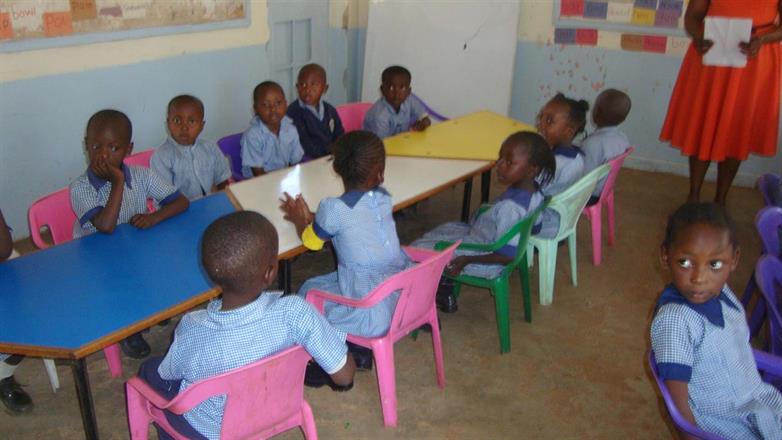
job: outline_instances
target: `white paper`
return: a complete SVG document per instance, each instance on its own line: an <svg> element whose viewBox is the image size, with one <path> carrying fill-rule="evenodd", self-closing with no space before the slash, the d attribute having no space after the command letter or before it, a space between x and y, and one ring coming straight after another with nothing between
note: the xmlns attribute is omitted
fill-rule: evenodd
<svg viewBox="0 0 782 440"><path fill-rule="evenodd" d="M713 46L703 55L703 64L713 66L745 67L747 62L747 56L742 53L738 45L743 42L749 42L751 34L752 24L752 19L737 19L718 17L705 17L704 38L713 41Z"/></svg>

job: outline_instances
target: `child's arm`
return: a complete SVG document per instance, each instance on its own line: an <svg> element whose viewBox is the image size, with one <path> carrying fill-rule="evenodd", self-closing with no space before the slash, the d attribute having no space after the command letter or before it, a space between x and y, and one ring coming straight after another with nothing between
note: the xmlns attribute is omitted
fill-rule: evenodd
<svg viewBox="0 0 782 440"><path fill-rule="evenodd" d="M110 233L116 228L119 214L121 207L125 181L125 176L123 172L120 168L111 166L104 160L94 165L93 172L99 177L109 180L112 186L105 206L101 209L91 218L90 222L99 232Z"/></svg>
<svg viewBox="0 0 782 440"><path fill-rule="evenodd" d="M13 248L13 244L11 235L3 216L2 212L0 210L0 262L2 262L9 258L12 252Z"/></svg>
<svg viewBox="0 0 782 440"><path fill-rule="evenodd" d="M332 381L338 385L342 386L346 386L353 383L353 379L355 372L355 362L352 355L348 354L345 365L338 371L330 375Z"/></svg>
<svg viewBox="0 0 782 440"><path fill-rule="evenodd" d="M697 426L688 402L688 383L683 381L673 380L665 380L664 383L670 393L675 405L683 417L688 421L694 425ZM688 440L696 440L696 438L682 432L679 432L680 438Z"/></svg>
<svg viewBox="0 0 782 440"><path fill-rule="evenodd" d="M138 182L133 184L146 185L146 195L156 200L160 203L161 208L153 213L143 213L134 215L129 221L133 226L144 229L154 226L162 221L180 213L186 210L189 206L189 201L181 192L171 185L163 181L157 174L150 170L141 169L138 174Z"/></svg>
<svg viewBox="0 0 782 440"><path fill-rule="evenodd" d="M704 31L703 23L707 13L710 2L710 0L691 0L688 5L684 19L684 26L687 33L692 38L694 47L697 52L702 55L706 53L713 45L713 41L702 38Z"/></svg>
<svg viewBox="0 0 782 440"><path fill-rule="evenodd" d="M464 268L467 264L490 264L505 265L510 263L513 259L513 257L496 253L489 253L491 254L479 255L469 255L459 256L453 259L446 267L446 274L453 276L457 276Z"/></svg>
<svg viewBox="0 0 782 440"><path fill-rule="evenodd" d="M261 167L251 167L251 169L253 176L260 176L266 174L266 171Z"/></svg>
<svg viewBox="0 0 782 440"><path fill-rule="evenodd" d="M189 200L183 195L180 192L175 199L169 203L164 205L158 210L154 212L145 214L137 214L131 218L130 223L135 227L143 229L149 228L157 224L186 210L189 206Z"/></svg>
<svg viewBox="0 0 782 440"><path fill-rule="evenodd" d="M314 219L314 215L310 210L306 202L300 194L293 198L286 191L281 200L280 208L285 212L284 218L292 222L296 228L297 235L301 236L307 226L311 224Z"/></svg>
<svg viewBox="0 0 782 440"><path fill-rule="evenodd" d="M243 165L249 167L253 176L260 176L266 174L264 167L266 160L266 156L264 149L263 138L258 132L251 129L244 133L240 141L241 147L241 161Z"/></svg>
<svg viewBox="0 0 782 440"><path fill-rule="evenodd" d="M429 127L431 125L431 121L428 115L424 113L416 122L411 125L411 130L414 131L422 131Z"/></svg>

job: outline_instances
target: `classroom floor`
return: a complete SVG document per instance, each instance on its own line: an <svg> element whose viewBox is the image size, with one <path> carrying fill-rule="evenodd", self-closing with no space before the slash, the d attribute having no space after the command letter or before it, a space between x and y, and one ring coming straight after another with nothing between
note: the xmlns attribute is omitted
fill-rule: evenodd
<svg viewBox="0 0 782 440"><path fill-rule="evenodd" d="M511 352L500 356L492 300L487 291L468 287L463 289L457 314L441 315L447 384L444 390L437 388L429 336L424 333L415 341L407 337L395 345L399 425L395 428L383 428L374 371L356 373L354 390L340 395L326 388L305 390L305 397L312 406L321 439L407 438L434 439L560 438L569 439L669 439L673 436L645 361L653 302L667 280L656 258L666 218L686 196L687 181L685 177L623 169L616 186L618 243L613 247L604 246L602 266L592 266L589 222L581 220L578 230L578 288L571 285L566 246L560 247L552 306L539 306L537 299L537 270L532 270L533 323L523 321L520 287L514 282L511 294ZM5 439L73 439L84 438L70 368L59 365L60 391L52 393L41 361L27 358L16 376L31 394L36 406L31 414L15 417L0 411L0 424ZM122 380L111 380L101 352L87 359L99 428L103 439L128 438ZM761 206L760 194L751 188L734 188L729 199L729 209L737 223L743 258L730 283L740 293L749 278L760 244L753 226L754 215ZM401 240L406 244L436 224L460 218L461 185L424 202L397 222ZM311 275L333 270L329 252L301 256L294 264L294 288ZM164 354L173 326L152 328L147 337L156 355ZM139 361L123 358L124 378L130 377L138 367ZM277 437L281 439L298 439L304 436L296 429ZM711 198L714 186L707 183L703 194ZM495 182L491 189L493 197L501 190ZM472 205L477 207L477 185ZM20 247L22 252L31 249L23 243Z"/></svg>

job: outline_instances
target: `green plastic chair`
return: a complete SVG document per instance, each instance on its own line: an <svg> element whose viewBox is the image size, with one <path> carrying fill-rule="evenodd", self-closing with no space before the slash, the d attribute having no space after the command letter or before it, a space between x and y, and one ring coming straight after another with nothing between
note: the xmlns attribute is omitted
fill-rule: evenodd
<svg viewBox="0 0 782 440"><path fill-rule="evenodd" d="M466 275L460 275L455 277L447 276L455 281L453 294L458 297L462 283L489 289L494 297L501 353L510 352L509 296L510 282L509 277L517 267L520 274L524 304L524 313L526 322L531 322L532 317L529 276L527 260L527 244L530 237L532 228L539 216L550 202L547 197L542 204L523 220L510 229L493 244L479 244L463 243L459 245L457 249L494 252L506 245L514 237L519 235L519 240L516 255L512 261L504 267L500 275L492 279ZM435 247L436 251L447 248L452 242L438 242ZM488 208L488 206L482 206L479 213Z"/></svg>
<svg viewBox="0 0 782 440"><path fill-rule="evenodd" d="M610 164L604 164L582 177L563 192L552 197L548 208L557 212L561 218L558 232L554 238L544 238L533 236L529 239L527 253L533 257L528 259L529 266L532 267L534 256L534 249L538 249L540 266L539 287L540 305L550 305L552 301L558 247L558 243L567 238L568 243L571 271L572 285L577 286L576 232L576 228L580 215L594 190L598 181L608 174L610 170Z"/></svg>

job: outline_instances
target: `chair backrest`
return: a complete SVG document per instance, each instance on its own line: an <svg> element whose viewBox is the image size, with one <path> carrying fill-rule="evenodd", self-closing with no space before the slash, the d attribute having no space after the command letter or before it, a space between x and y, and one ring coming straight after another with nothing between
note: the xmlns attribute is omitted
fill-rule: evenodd
<svg viewBox="0 0 782 440"><path fill-rule="evenodd" d="M595 188L598 181L609 173L611 165L606 163L593 170L575 182L564 191L552 197L548 208L556 211L560 217L560 222L559 231L556 238L566 235L575 227L582 211Z"/></svg>
<svg viewBox="0 0 782 440"><path fill-rule="evenodd" d="M782 301L782 262L778 257L771 255L764 255L758 260L755 270L755 280L761 293L763 301L766 307L766 316L768 316L770 339L770 352L775 355L782 356L782 314L780 308ZM764 306L759 302L757 306Z"/></svg>
<svg viewBox="0 0 782 440"><path fill-rule="evenodd" d="M519 264L527 249L529 239L532 233L532 229L541 213L547 208L551 201L551 197L546 197L544 201L530 214L504 234L495 244L501 247L508 243L514 236L519 235L516 254L511 263L505 266L503 270L504 275L514 270Z"/></svg>
<svg viewBox="0 0 782 440"><path fill-rule="evenodd" d="M765 206L779 205L782 200L782 194L780 194L780 176L772 173L768 173L760 176L758 179L757 186L763 196Z"/></svg>
<svg viewBox="0 0 782 440"><path fill-rule="evenodd" d="M648 361L656 383L662 395L669 414L674 423L679 430L688 434L704 440L724 440L723 438L702 430L684 418L676 406L664 382L659 376L654 353L650 351L648 357Z"/></svg>
<svg viewBox="0 0 782 440"><path fill-rule="evenodd" d="M69 188L66 187L39 199L32 204L28 212L28 219L31 236L34 243L40 250L49 247L48 243L44 241L41 235L41 228L45 226L48 228L52 237L54 244L58 244L69 241L73 238L73 228L77 217L73 210L71 205Z"/></svg>
<svg viewBox="0 0 782 440"><path fill-rule="evenodd" d="M775 206L767 206L759 211L755 219L755 224L762 241L763 247L763 253L773 255L782 259L782 243L780 243L782 231L782 208Z"/></svg>
<svg viewBox="0 0 782 440"><path fill-rule="evenodd" d="M337 106L336 109L346 133L349 132L359 130L362 128L365 115L367 111L374 105L371 103L357 102L359 103L350 103Z"/></svg>
<svg viewBox="0 0 782 440"><path fill-rule="evenodd" d="M244 177L242 173L241 148L241 138L243 133L237 133L221 138L217 143L220 149L226 156L228 156L234 181L238 182L244 180Z"/></svg>
<svg viewBox="0 0 782 440"><path fill-rule="evenodd" d="M304 375L307 363L311 357L301 346L295 346L277 354L248 365L196 383L172 400L170 409L178 413L183 410L191 409L208 398L219 395L226 395L220 438L232 439L243 438L266 438L276 433L275 429L278 424L302 412Z"/></svg>
<svg viewBox="0 0 782 440"><path fill-rule="evenodd" d="M603 185L600 195L600 199L603 200L606 195L610 194L613 190L616 179L625 159L634 151L634 147L630 146L625 151L625 152L607 162L610 166L610 171Z"/></svg>
<svg viewBox="0 0 782 440"><path fill-rule="evenodd" d="M430 117L442 121L446 121L450 119L448 117L443 115L435 110L430 106L421 98L415 94L411 92L410 97L418 101L424 108Z"/></svg>
<svg viewBox="0 0 782 440"><path fill-rule="evenodd" d="M124 164L131 166L138 166L148 168L150 167L150 163L151 157L154 153L156 149L151 149L127 156L124 160Z"/></svg>

